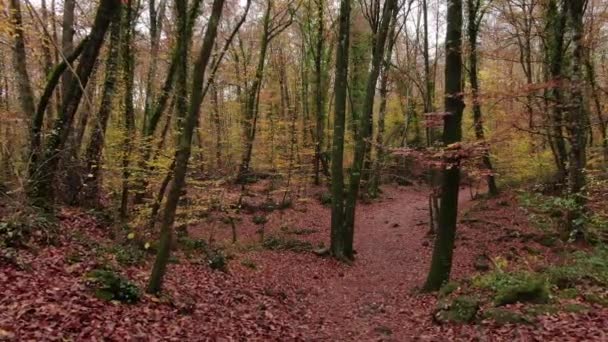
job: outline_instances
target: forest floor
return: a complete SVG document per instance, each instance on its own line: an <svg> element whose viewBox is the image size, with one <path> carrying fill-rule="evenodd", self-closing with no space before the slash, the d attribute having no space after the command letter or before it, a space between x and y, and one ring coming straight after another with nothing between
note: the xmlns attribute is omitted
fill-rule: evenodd
<svg viewBox="0 0 608 342"><path fill-rule="evenodd" d="M486 258L489 275L498 268L535 271L561 262L568 248L544 243L513 195L508 193L492 200L472 200L468 190L461 191L460 215L452 275L458 285L442 294L422 294L419 290L425 279L432 251L432 238L428 234L427 189L412 187L386 187L380 199L358 207L355 242L356 260L351 266L315 255L311 250L329 237L330 210L313 197L297 201L292 208L273 212L264 227L265 243L258 243L258 227L250 222L253 215L244 216L238 224L238 244L226 243L231 235L229 227L202 223L188 226L189 249L181 246L167 272L164 295L157 297L143 295L138 303L126 304L98 299L92 290L91 270L110 267L144 289L154 256L117 243L115 234L89 214L76 209L66 208L61 211L58 239L48 246L30 244L0 258L0 340L77 340L272 341L453 341L457 340L500 341L559 341L608 340L603 332L608 324L608 311L601 300L588 301L590 285L564 300L556 291L551 297L555 310L545 310L534 317L521 315L521 320L502 321L484 318L482 312L493 310L491 304L482 302L474 324L441 323L435 318L439 302L462 293L479 293L482 298L487 291L473 288L481 260ZM196 239L213 240L214 244L227 246L223 251L229 258L228 272L211 270L197 248ZM521 303L504 306L518 314L525 309ZM605 298L605 287L596 290L597 298Z"/></svg>

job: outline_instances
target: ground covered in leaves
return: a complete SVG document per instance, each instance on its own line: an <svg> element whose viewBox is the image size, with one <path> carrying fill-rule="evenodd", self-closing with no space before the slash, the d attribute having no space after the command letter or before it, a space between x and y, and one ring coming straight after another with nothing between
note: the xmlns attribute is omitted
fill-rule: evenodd
<svg viewBox="0 0 608 342"><path fill-rule="evenodd" d="M604 330L608 323L606 286L608 278L607 254L592 248L573 254L566 245L539 229L529 218L538 216L533 206L521 206L515 194L506 194L491 200L471 200L468 191L461 191L461 218L458 228L452 281L437 294L423 294L418 290L425 278L431 256L432 240L428 233L427 190L415 187L387 187L379 200L359 206L357 219L356 242L357 260L350 266L313 254L328 240L330 216L322 191L256 220L255 210L236 219L237 243L232 243L231 224L211 228L203 222L191 224L176 242L176 252L167 274L164 295L157 297L142 294L154 255L133 241L120 239L95 216L73 209L62 210L56 239L49 246L33 243L6 250L0 259L0 340L102 340L319 341L354 341L553 340L560 341L605 340ZM528 289L530 279L535 295L502 302L509 290L523 291ZM587 276L576 274L582 269Z"/></svg>

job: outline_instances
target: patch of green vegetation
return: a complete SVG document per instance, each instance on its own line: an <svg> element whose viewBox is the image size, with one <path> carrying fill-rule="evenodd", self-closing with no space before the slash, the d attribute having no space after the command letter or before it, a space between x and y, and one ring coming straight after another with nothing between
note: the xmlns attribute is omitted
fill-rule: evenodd
<svg viewBox="0 0 608 342"><path fill-rule="evenodd" d="M600 294L594 293L587 293L583 295L583 297L587 303L596 304L603 306L604 307L608 307L608 299L607 297Z"/></svg>
<svg viewBox="0 0 608 342"><path fill-rule="evenodd" d="M581 313L586 312L590 310L590 307L586 305L578 303L568 303L564 305L564 311L574 313Z"/></svg>
<svg viewBox="0 0 608 342"><path fill-rule="evenodd" d="M569 287L571 288L566 288L558 292L558 294L557 294L559 298L568 299L573 299L577 298L580 294L579 290L578 289L574 287Z"/></svg>
<svg viewBox="0 0 608 342"><path fill-rule="evenodd" d="M435 315L436 320L440 322L471 323L474 320L479 309L479 300L476 298L468 296L458 296L446 307L440 308Z"/></svg>
<svg viewBox="0 0 608 342"><path fill-rule="evenodd" d="M287 226L283 226L279 229L283 232L287 234L300 235L310 235L315 233L319 231L318 230L309 228L291 228Z"/></svg>
<svg viewBox="0 0 608 342"><path fill-rule="evenodd" d="M131 244L127 245L120 245L112 246L111 249L112 254L114 254L116 261L122 265L129 266L138 265L142 263L146 256L146 252Z"/></svg>
<svg viewBox="0 0 608 342"><path fill-rule="evenodd" d="M253 270L256 270L258 267L256 263L253 260L246 258L241 261L241 265L242 265Z"/></svg>
<svg viewBox="0 0 608 342"><path fill-rule="evenodd" d="M549 284L545 278L541 276L527 272L516 272L512 273L495 271L484 275L473 278L473 286L485 289L489 289L495 293L494 299L494 303L498 306L519 302L543 303L547 303L550 298Z"/></svg>
<svg viewBox="0 0 608 342"><path fill-rule="evenodd" d="M222 249L211 249L206 251L207 263L210 268L214 270L218 270L224 272L228 272L228 259L226 255Z"/></svg>
<svg viewBox="0 0 608 342"><path fill-rule="evenodd" d="M451 281L446 283L439 289L438 294L439 297L445 297L449 295L458 289L459 285L457 282Z"/></svg>
<svg viewBox="0 0 608 342"><path fill-rule="evenodd" d="M572 287L578 284L585 283L590 283L594 285L604 286L608 285L608 248L603 246L598 246L590 252L581 251L573 253L569 256L569 262L565 265L549 267L545 272L551 282L560 288L565 288Z"/></svg>
<svg viewBox="0 0 608 342"><path fill-rule="evenodd" d="M333 198L332 194L329 192L324 192L320 195L319 199L321 204L325 206L328 206L332 204Z"/></svg>
<svg viewBox="0 0 608 342"><path fill-rule="evenodd" d="M263 248L270 250L283 250L297 252L309 252L313 250L313 245L309 242L290 238L286 238L281 236L276 235L272 235L265 238L263 244Z"/></svg>
<svg viewBox="0 0 608 342"><path fill-rule="evenodd" d="M266 216L260 215L256 215L252 217L252 222L257 225L262 225L268 222L268 218Z"/></svg>
<svg viewBox="0 0 608 342"><path fill-rule="evenodd" d="M542 234L544 235L535 236L534 241L543 246L548 247L554 247L559 244L560 240L559 237L554 234Z"/></svg>
<svg viewBox="0 0 608 342"><path fill-rule="evenodd" d="M207 242L201 239L193 239L186 236L183 236L178 238L178 244L183 251L186 252L204 251L208 246Z"/></svg>
<svg viewBox="0 0 608 342"><path fill-rule="evenodd" d="M508 324L528 324L533 323L533 319L526 315L509 310L500 308L491 308L483 311L482 316L485 319L490 319L501 325Z"/></svg>
<svg viewBox="0 0 608 342"><path fill-rule="evenodd" d="M554 314L559 312L559 308L555 305L547 304L538 304L536 305L530 305L523 308L524 312L527 314L534 316L538 316L550 314Z"/></svg>
<svg viewBox="0 0 608 342"><path fill-rule="evenodd" d="M38 241L43 243L50 244L54 242L57 235L58 224L54 217L35 210L16 211L16 212L3 218L0 222L0 248L9 248L13 247L18 248L22 247L28 242L30 238L34 238Z"/></svg>
<svg viewBox="0 0 608 342"><path fill-rule="evenodd" d="M113 300L119 301L125 303L134 303L139 301L141 295L138 287L127 279L112 270L102 269L95 269L87 274L87 279L93 287L97 298L110 301Z"/></svg>

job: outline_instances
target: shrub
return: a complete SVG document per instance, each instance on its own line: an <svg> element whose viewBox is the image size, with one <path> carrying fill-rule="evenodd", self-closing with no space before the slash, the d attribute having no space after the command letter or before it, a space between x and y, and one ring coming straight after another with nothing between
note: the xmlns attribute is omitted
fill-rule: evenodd
<svg viewBox="0 0 608 342"><path fill-rule="evenodd" d="M56 235L57 224L54 218L33 210L27 210L17 212L3 219L0 223L0 248L13 247L22 247L32 237L45 243L52 243Z"/></svg>
<svg viewBox="0 0 608 342"><path fill-rule="evenodd" d="M257 225L261 225L266 223L268 222L268 218L266 216L260 215L256 215L252 217L252 222Z"/></svg>
<svg viewBox="0 0 608 342"><path fill-rule="evenodd" d="M134 303L140 300L140 292L138 287L127 279L114 272L115 271L100 269L96 269L88 273L87 280L93 285L96 297L105 300L114 300L126 303Z"/></svg>

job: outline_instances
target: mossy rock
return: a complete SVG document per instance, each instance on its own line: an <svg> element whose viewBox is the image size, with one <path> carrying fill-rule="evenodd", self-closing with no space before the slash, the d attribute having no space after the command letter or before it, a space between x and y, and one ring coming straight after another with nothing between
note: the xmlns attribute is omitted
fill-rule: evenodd
<svg viewBox="0 0 608 342"><path fill-rule="evenodd" d="M549 304L540 304L536 305L530 305L525 307L524 310L525 313L533 316L537 316L555 314L559 312L559 308L557 306Z"/></svg>
<svg viewBox="0 0 608 342"><path fill-rule="evenodd" d="M438 322L443 323L451 322L458 323L469 323L474 320L479 309L479 300L473 297L467 296L458 296L450 304L440 303L439 306L439 310L436 311L435 318Z"/></svg>
<svg viewBox="0 0 608 342"><path fill-rule="evenodd" d="M537 278L531 277L515 284L507 286L498 290L494 299L496 306L500 306L519 302L523 302L541 304L548 303L550 299L550 292L548 284L546 280L542 278Z"/></svg>
<svg viewBox="0 0 608 342"><path fill-rule="evenodd" d="M438 294L439 297L445 297L449 295L458 289L459 285L457 282L456 282L451 281L446 283L439 289Z"/></svg>
<svg viewBox="0 0 608 342"><path fill-rule="evenodd" d="M526 315L509 310L504 309L500 308L491 308L483 311L482 316L485 319L490 319L497 323L501 325L508 324L528 324L533 323L533 319Z"/></svg>

